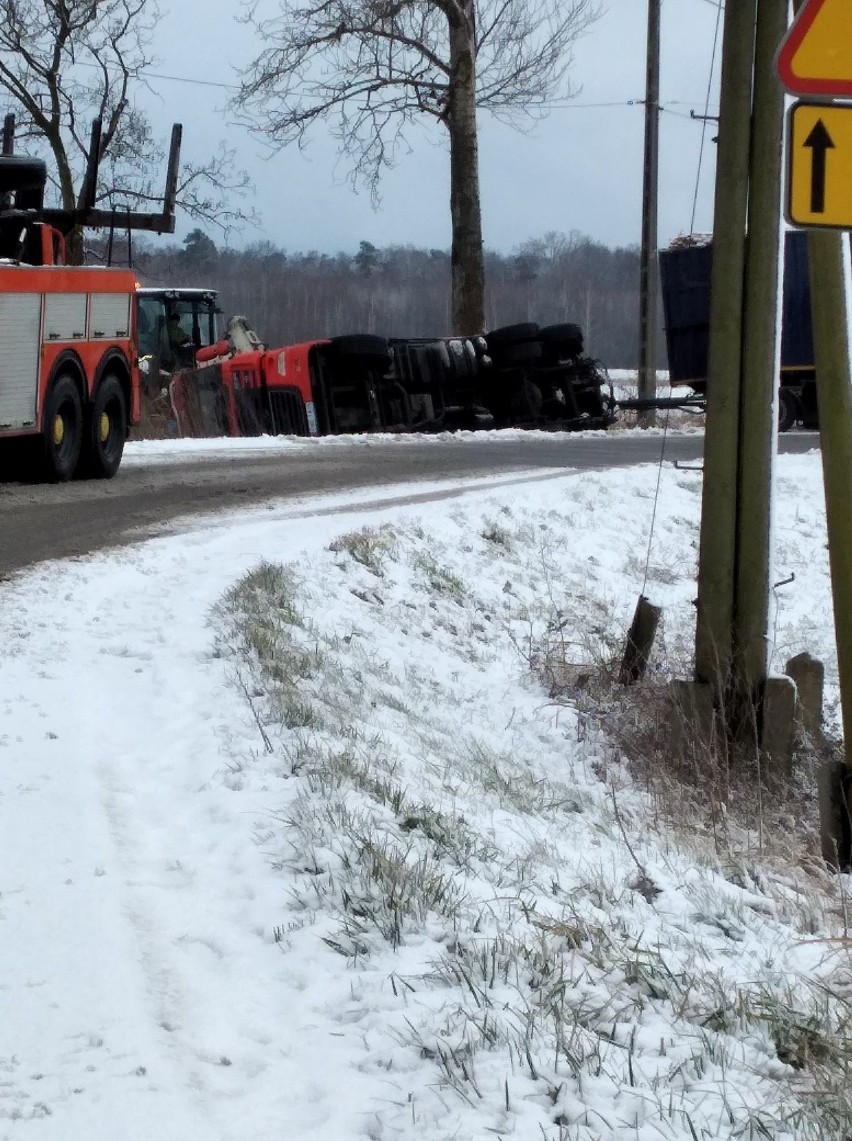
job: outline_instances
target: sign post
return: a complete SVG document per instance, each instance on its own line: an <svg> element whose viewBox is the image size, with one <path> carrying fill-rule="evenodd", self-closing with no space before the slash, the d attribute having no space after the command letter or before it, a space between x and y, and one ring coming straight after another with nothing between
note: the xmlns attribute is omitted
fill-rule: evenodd
<svg viewBox="0 0 852 1141"><path fill-rule="evenodd" d="M852 373L846 290L848 249L841 232L852 228L852 104L841 102L802 102L792 107L788 120L787 217L792 224L816 229L808 238L816 372L829 551L845 753L844 773L829 774L828 796L821 799L823 851L827 859L844 869L852 865L852 848L844 821L852 807L852 540L848 526L848 506L852 498ZM783 84L791 94L825 100L852 99L852 4L847 0L804 0L778 54L778 71Z"/></svg>

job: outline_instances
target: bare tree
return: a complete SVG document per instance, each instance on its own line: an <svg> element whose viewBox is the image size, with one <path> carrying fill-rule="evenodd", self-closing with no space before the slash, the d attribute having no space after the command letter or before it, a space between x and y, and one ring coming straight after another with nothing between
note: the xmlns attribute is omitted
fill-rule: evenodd
<svg viewBox="0 0 852 1141"><path fill-rule="evenodd" d="M316 0L304 8L297 0L279 0L279 14L270 20L258 17L258 0L246 0L247 20L257 28L266 46L245 73L237 102L252 123L276 145L304 141L309 128L318 121L329 121L344 154L352 161L352 177L365 180L374 192L383 168L392 163L410 125L424 115L440 122L449 133L453 319L457 332L478 333L484 326L484 271L478 167L477 107L511 120L546 113L546 103L557 94L570 96L567 73L575 40L600 12L596 0Z"/></svg>
<svg viewBox="0 0 852 1141"><path fill-rule="evenodd" d="M45 151L60 207L71 211L80 205L91 120L102 118L101 168L109 174L97 196L117 205L157 200L165 156L144 113L133 103L133 89L145 84L144 71L153 63L147 48L160 13L156 0L0 0L0 86L18 120L18 138L28 140L29 150ZM229 195L246 193L248 176L233 169L233 154L224 147L208 162L182 165L177 203L193 218L225 229L248 216L229 202ZM82 240L73 234L69 252L76 261L82 257Z"/></svg>

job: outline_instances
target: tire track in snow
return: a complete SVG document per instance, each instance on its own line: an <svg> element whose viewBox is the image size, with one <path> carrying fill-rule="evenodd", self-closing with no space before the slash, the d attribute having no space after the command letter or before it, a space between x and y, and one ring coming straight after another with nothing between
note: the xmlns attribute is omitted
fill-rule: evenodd
<svg viewBox="0 0 852 1141"><path fill-rule="evenodd" d="M358 1027L345 1027L330 995L317 1000L307 955L292 961L272 937L271 924L286 922L287 900L262 844L270 804L284 799L284 783L267 777L245 789L228 767L248 758L258 740L241 698L225 684L225 664L213 656L206 615L224 585L252 561L258 530L236 557L223 528L151 543L96 559L46 566L2 588L0 682L7 728L0 742L0 764L8 756L1 805L0 905L5 913L0 979L15 981L0 992L0 1073L0 1140L14 1123L14 1140L158 1141L240 1141L280 1137L282 1128L306 1141L354 1135L350 1106L335 1083L342 1070L356 1071L366 1052ZM235 564L226 570L216 555L217 544ZM47 622L44 598L56 600Z"/></svg>

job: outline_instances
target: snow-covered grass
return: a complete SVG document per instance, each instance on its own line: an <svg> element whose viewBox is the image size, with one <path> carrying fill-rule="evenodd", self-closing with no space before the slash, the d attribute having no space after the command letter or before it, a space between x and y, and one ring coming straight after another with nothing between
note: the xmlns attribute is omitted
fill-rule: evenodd
<svg viewBox="0 0 852 1141"><path fill-rule="evenodd" d="M0 741L0 909L0 1139L170 1139L541 1138L552 1141L748 1138L847 1141L852 976L843 879L798 866L734 820L724 836L667 822L606 723L585 701L566 702L541 684L541 660L562 660L602 672L619 648L641 587L665 607L654 677L689 657L700 474L666 469L650 558L647 550L657 471L647 467L470 491L456 500L305 516L304 507L228 517L124 551L38 569L3 587L0 681L6 725ZM776 591L774 666L804 648L825 656L828 667L830 722L837 692L818 455L780 458L778 578L797 577Z"/></svg>
<svg viewBox="0 0 852 1141"><path fill-rule="evenodd" d="M371 1135L573 1137L830 1137L852 1105L843 1092L852 1045L843 1028L849 1001L831 996L832 947L815 939L831 927L832 891L796 869L763 864L758 852L679 843L677 834L648 832L652 814L602 727L570 707L550 705L523 665L553 651L553 630L594 668L618 638L622 606L596 586L575 547L613 549L609 543L572 536L577 511L553 505L458 513L440 535L415 522L359 529L338 538L308 572L266 562L233 588L217 611L221 642L262 727L274 770L281 763L292 780L272 841L292 898L278 937L294 951L319 938L358 973L360 1014L381 1046L367 1068L386 1071L389 1106L376 1112ZM669 586L683 585L663 554L651 575ZM507 655L520 672L507 692ZM347 620L328 602L346 600Z"/></svg>

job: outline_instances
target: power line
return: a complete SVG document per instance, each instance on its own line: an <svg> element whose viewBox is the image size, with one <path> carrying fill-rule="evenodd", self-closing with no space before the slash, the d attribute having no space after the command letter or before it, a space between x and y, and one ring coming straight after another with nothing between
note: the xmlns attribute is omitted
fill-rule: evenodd
<svg viewBox="0 0 852 1141"><path fill-rule="evenodd" d="M707 94L702 122L702 130L690 225L690 233L694 233L695 219L696 215L705 146L707 124L709 116L709 107L721 24L722 8L721 3L717 8L717 13L711 59L710 71L708 79Z"/></svg>
<svg viewBox="0 0 852 1141"><path fill-rule="evenodd" d="M141 71L136 74L144 78L148 77L172 82L189 84L197 86L201 86L218 88L230 91L238 91L239 87L235 85L231 85L215 81L204 80L193 78L181 77L145 71Z"/></svg>
<svg viewBox="0 0 852 1141"><path fill-rule="evenodd" d="M239 90L238 86L220 82L153 72L146 70L141 70L133 73L133 77L145 80L149 78L196 86L211 87L235 92ZM89 68L97 70L103 70L99 65L79 62L75 66ZM120 69L107 67L106 70L119 73Z"/></svg>
<svg viewBox="0 0 852 1141"><path fill-rule="evenodd" d="M184 76L179 76L145 70L141 70L135 73L136 77L144 79L148 78L195 86L210 87L233 92L237 92L241 89L238 85ZM548 109L566 106L584 108L600 108L632 105L642 100L630 100L614 102L588 103L583 104L574 102L568 103L556 102L539 105ZM102 65L80 61L76 66L85 67L97 70L102 70ZM723 0L703 0L709 5L720 10L724 7ZM107 66L106 70L112 70L119 71L120 69ZM669 105L674 105L677 101L669 101Z"/></svg>
<svg viewBox="0 0 852 1141"><path fill-rule="evenodd" d="M608 101L580 102L574 100L556 99L533 105L545 110L562 109L600 109L642 105L643 99L632 99ZM237 93L240 89L238 85L183 76L179 76L145 70L141 70L134 75L142 80L155 79L193 86L210 87ZM701 100L665 100L667 107L662 109L678 106L695 107ZM77 66L101 70L99 65L79 62ZM292 94L299 96L307 93L297 91ZM716 6L715 0L704 0Z"/></svg>
<svg viewBox="0 0 852 1141"><path fill-rule="evenodd" d="M644 101L637 99L606 103L545 103L537 104L536 107L545 110L564 110L604 108L614 108L642 106ZM675 107L688 107L695 110L695 105L698 101L693 102L685 101L668 101L659 107L661 113L690 120L694 119L693 115L684 111L674 110Z"/></svg>

